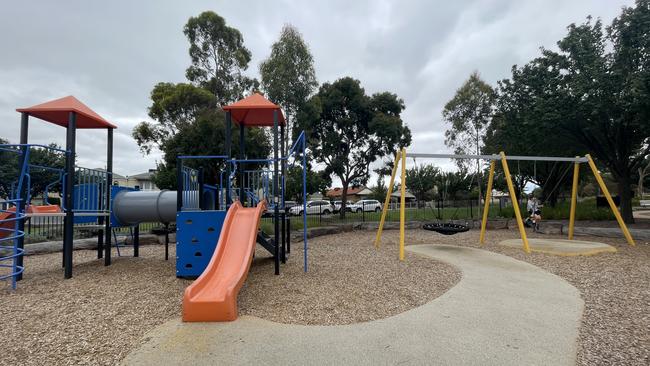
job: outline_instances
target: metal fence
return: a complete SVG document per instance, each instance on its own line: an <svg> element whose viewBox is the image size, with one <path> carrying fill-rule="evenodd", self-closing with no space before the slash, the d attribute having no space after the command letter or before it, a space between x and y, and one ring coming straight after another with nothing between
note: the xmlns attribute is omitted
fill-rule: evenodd
<svg viewBox="0 0 650 366"><path fill-rule="evenodd" d="M39 216L29 218L26 223L25 228L26 242L33 243L47 241L55 241L63 239L64 223L64 217L60 216ZM100 229L99 229L95 221L87 223L75 224L74 229L75 238L83 238L96 237ZM164 227L161 223L140 223L140 233L149 233L152 229ZM129 227L119 227L113 229L119 234L125 234L129 232Z"/></svg>

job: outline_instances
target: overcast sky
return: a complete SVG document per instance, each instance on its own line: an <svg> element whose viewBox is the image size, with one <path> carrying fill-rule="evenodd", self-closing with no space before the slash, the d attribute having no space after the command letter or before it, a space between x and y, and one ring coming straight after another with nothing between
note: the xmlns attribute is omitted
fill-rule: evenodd
<svg viewBox="0 0 650 366"><path fill-rule="evenodd" d="M13 1L4 3L0 15L0 136L18 143L20 117L14 109L73 94L116 126L114 171L129 176L154 167L160 153L143 156L130 135L135 124L148 119L149 93L157 81L182 82L189 62L188 43L181 31L188 18L206 10L213 10L225 18L227 24L240 30L253 57L247 73L257 77L259 62L268 56L270 46L277 38L283 24L291 23L301 31L314 56L319 83L347 76L360 79L367 92L392 91L405 100L406 108L403 117L413 132L414 139L410 152L447 152L444 142L445 125L441 117L441 108L473 70L478 70L486 81L494 85L497 80L508 77L513 64L523 64L539 54L539 47L554 48L557 41L566 34L566 26L573 22L582 22L589 13L608 24L624 5L632 5L633 0L455 1L169 1L78 1ZM80 130L77 135L78 165L98 168L105 165L105 131ZM32 119L29 142L65 144L65 129Z"/></svg>

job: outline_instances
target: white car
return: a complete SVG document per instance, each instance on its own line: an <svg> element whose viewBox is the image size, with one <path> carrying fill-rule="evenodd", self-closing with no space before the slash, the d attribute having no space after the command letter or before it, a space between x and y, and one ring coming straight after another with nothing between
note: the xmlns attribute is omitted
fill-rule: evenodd
<svg viewBox="0 0 650 366"><path fill-rule="evenodd" d="M335 211L333 207L329 202L321 200L314 201L307 201L307 215L314 214L321 214L325 215L330 214ZM288 212L292 215L302 215L304 210L303 204L299 204L299 205L291 207Z"/></svg>
<svg viewBox="0 0 650 366"><path fill-rule="evenodd" d="M379 212L383 209L381 204L378 200L367 199L363 200L360 200L352 204L347 205L346 210L350 212L357 212L359 213L364 211L367 212Z"/></svg>
<svg viewBox="0 0 650 366"><path fill-rule="evenodd" d="M338 211L339 213L342 203L342 201L338 200L334 201L333 200L332 206L333 204L333 212L337 213Z"/></svg>

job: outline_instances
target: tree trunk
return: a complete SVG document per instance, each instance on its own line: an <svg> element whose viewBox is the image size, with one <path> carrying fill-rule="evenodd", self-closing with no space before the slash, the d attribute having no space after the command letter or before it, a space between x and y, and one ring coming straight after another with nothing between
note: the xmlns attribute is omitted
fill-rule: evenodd
<svg viewBox="0 0 650 366"><path fill-rule="evenodd" d="M343 185L342 189L341 202L342 200L339 214L341 219L345 218L347 203L347 195L349 183L347 182L343 182L342 180L342 185Z"/></svg>
<svg viewBox="0 0 650 366"><path fill-rule="evenodd" d="M620 199L620 212L624 222L630 224L634 223L634 220L632 212L632 190L629 175L617 177L616 176L618 192Z"/></svg>
<svg viewBox="0 0 650 366"><path fill-rule="evenodd" d="M637 191L638 193L639 199L643 199L644 187L644 181L648 171L650 167L650 163L645 167L639 167L638 170L639 179L637 187Z"/></svg>
<svg viewBox="0 0 650 366"><path fill-rule="evenodd" d="M476 159L477 165L477 175L478 197L478 204L479 208L481 206L482 190L482 184L480 164L480 159ZM476 143L476 154L480 156L480 134L478 130L477 132ZM471 186L470 188L470 201L471 199Z"/></svg>

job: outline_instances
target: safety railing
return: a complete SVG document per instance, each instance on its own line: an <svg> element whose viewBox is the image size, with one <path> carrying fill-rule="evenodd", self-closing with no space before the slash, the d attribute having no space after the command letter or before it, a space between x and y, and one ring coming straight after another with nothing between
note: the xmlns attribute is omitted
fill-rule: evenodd
<svg viewBox="0 0 650 366"><path fill-rule="evenodd" d="M73 211L76 213L92 213L109 212L111 203L106 201L106 189L111 189L107 184L107 175L106 171L80 167L76 167L75 172L75 181L73 195ZM64 205L61 206L65 209Z"/></svg>
<svg viewBox="0 0 650 366"><path fill-rule="evenodd" d="M183 184L181 188L182 190L182 209L187 210L197 210L200 208L199 197L200 185L199 174L199 170L187 166L183 166L181 171Z"/></svg>
<svg viewBox="0 0 650 366"><path fill-rule="evenodd" d="M12 289L16 288L17 277L25 270L23 266L18 265L18 258L23 255L24 250L18 246L19 239L25 236L24 230L19 230L19 227L24 225L25 213L18 209L20 199L6 200L4 209L0 209L0 269L3 269L0 273L0 280L11 279L11 285ZM6 207L8 205L12 205L14 207ZM12 262L9 264L5 262L10 261ZM9 241L12 245L8 245Z"/></svg>
<svg viewBox="0 0 650 366"><path fill-rule="evenodd" d="M203 168L198 169L187 165L189 161L195 161L191 164L204 160L211 160L216 161L221 165L227 158L227 156L219 155L179 155L177 158L177 182L179 197L179 210L213 209L220 207L224 207L221 202L224 198L223 189L224 183L223 170L219 176L219 180L218 184L212 185L205 184L203 177ZM200 195L208 193L207 198Z"/></svg>

